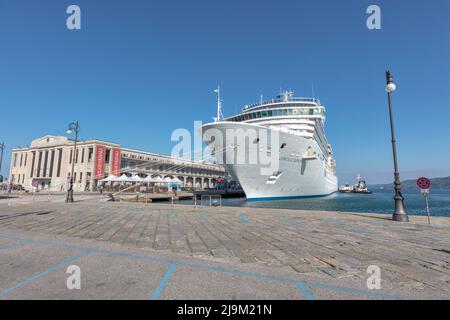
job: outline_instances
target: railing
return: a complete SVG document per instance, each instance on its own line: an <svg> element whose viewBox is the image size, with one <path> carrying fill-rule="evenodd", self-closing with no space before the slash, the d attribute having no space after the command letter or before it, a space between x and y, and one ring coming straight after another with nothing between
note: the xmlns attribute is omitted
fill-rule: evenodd
<svg viewBox="0 0 450 320"><path fill-rule="evenodd" d="M251 109L268 104L274 103L285 102L311 102L318 103L320 106L320 100L316 98L300 97L291 97L287 99L281 98L273 99L260 102L261 103L256 103L249 105L245 106L242 110L245 111Z"/></svg>

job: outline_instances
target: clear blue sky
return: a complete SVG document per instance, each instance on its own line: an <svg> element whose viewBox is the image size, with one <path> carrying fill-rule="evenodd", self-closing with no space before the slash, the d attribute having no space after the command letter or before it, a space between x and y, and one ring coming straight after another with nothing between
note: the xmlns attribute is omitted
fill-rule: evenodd
<svg viewBox="0 0 450 320"><path fill-rule="evenodd" d="M291 88L300 96L310 95L313 83L316 95L327 108L326 134L334 149L341 181L351 180L358 171L367 176L370 182L391 181L392 164L384 73L386 68L391 68L398 88L394 100L400 167L403 179L423 174L434 176L450 175L450 35L450 4L448 0L416 1L317 0L183 1L43 0L39 1L1 0L0 5L0 141L7 143L2 172L8 175L11 147L27 145L35 138L48 134L64 134L68 122L79 119L82 129L82 138L92 137L118 142L125 146L169 154L173 144L169 139L174 128L192 128L194 120L210 121L215 111L214 87L220 83L222 87L225 114L232 114L245 104L258 101L261 93L268 98L277 94L280 87ZM382 10L382 30L372 32L366 28L366 8L371 4L379 4ZM66 30L66 7L71 4L80 5L82 12L82 31Z"/></svg>

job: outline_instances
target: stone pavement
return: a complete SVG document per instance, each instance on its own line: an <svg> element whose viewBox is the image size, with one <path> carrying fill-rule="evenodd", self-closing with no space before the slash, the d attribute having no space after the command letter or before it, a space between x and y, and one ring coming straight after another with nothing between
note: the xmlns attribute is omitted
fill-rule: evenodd
<svg viewBox="0 0 450 320"><path fill-rule="evenodd" d="M373 298L377 299L414 298L450 299L450 218L432 218L432 226L426 225L426 217L412 217L412 222L406 224L392 222L383 215L225 207L196 208L184 205L116 203L110 202L86 201L70 204L43 201L32 203L0 204L0 299L23 298L96 299L103 298L199 299L318 299ZM68 276L65 268L74 263L82 269L82 290L67 290L65 282ZM369 290L367 286L367 268L373 264L381 269L381 290Z"/></svg>

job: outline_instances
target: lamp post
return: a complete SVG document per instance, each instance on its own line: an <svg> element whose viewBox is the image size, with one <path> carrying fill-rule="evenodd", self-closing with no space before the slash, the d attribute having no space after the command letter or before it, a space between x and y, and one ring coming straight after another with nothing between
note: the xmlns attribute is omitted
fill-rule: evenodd
<svg viewBox="0 0 450 320"><path fill-rule="evenodd" d="M6 144L2 143L0 145L0 153L1 151L0 156L0 182L3 182L3 176L1 174L2 161L3 157L3 153L5 145Z"/></svg>
<svg viewBox="0 0 450 320"><path fill-rule="evenodd" d="M73 195L73 190L74 178L73 180L74 172L74 168L76 156L76 151L78 135L80 129L79 126L78 121L74 122L69 123L67 131L68 136L69 135L73 133L71 132L75 132L74 148L73 150L72 161L71 174L68 180L68 184L69 184L68 188L65 202L67 203L70 202L74 202Z"/></svg>
<svg viewBox="0 0 450 320"><path fill-rule="evenodd" d="M404 198L401 192L401 183L399 174L397 161L396 142L394 130L394 126L393 117L391 95L396 90L396 86L393 82L393 78L390 71L388 69L386 72L386 78L387 84L386 89L388 97L389 112L390 118L391 138L393 154L394 166L394 186L395 194L394 198L395 202L395 210L392 219L395 221L404 222L408 222L409 220L408 216L404 208Z"/></svg>

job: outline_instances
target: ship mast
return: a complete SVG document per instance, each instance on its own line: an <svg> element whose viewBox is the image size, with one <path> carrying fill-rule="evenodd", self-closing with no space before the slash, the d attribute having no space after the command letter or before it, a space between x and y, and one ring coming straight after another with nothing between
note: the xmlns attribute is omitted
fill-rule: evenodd
<svg viewBox="0 0 450 320"><path fill-rule="evenodd" d="M216 94L217 92L217 117L215 118L215 122L219 122L221 121L223 117L221 107L221 103L220 88L220 84L214 91Z"/></svg>

